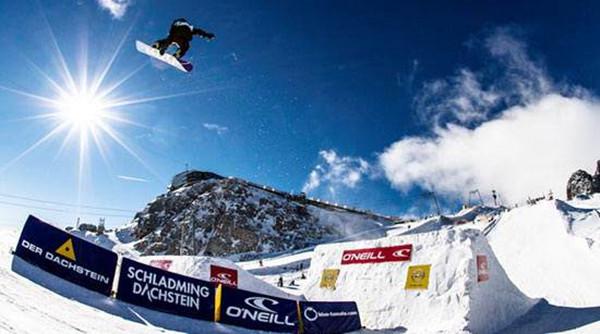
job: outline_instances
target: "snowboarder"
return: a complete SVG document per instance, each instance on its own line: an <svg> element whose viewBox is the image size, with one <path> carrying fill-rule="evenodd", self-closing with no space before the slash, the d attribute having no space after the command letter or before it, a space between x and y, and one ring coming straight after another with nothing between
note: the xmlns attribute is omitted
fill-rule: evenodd
<svg viewBox="0 0 600 334"><path fill-rule="evenodd" d="M190 42L195 34L209 40L216 38L214 34L195 27L192 25L184 18L180 18L173 21L170 29L169 34L166 38L157 41L151 46L159 50L160 54L163 55L172 44L175 44L178 49L173 56L178 59L181 59L187 52L190 46Z"/></svg>

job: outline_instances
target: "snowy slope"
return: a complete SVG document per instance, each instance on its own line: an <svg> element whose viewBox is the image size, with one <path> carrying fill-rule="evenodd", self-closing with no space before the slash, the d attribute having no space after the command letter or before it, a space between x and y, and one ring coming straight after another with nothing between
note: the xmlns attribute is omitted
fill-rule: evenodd
<svg viewBox="0 0 600 334"><path fill-rule="evenodd" d="M222 258L198 256L138 256L129 244L121 244L113 232L103 237L76 231L72 232L103 246L135 257L140 261L148 263L153 259L172 260L171 271L207 280L211 264L238 269L240 287L276 296L315 300L354 300L358 302L363 324L371 328L382 328L381 333L462 333L598 333L600 326L600 195L587 200L541 202L536 205L511 210L507 212L470 209L449 217L450 223L432 219L391 226L371 225L365 230L351 226L361 222L350 214L335 215L334 224L348 224L348 236L335 243L285 253L256 260L236 263ZM68 283L16 259L14 263L8 249L16 245L19 230L6 228L0 231L0 332L17 333L72 333L76 332L107 333L248 333L252 331L155 312L110 299ZM339 265L342 250L391 245L410 242L415 245L412 262L374 265ZM421 291L404 291L407 266L417 264L433 264L429 289ZM342 268L336 291L319 289L322 268ZM490 269L490 281L479 283L475 280L474 256L487 255ZM491 248L482 233L468 228L483 229L491 223L489 237ZM388 237L373 240L372 228ZM280 276L284 281L284 288L274 287ZM339 243L347 238L351 240L364 238L368 240ZM535 298L547 298L536 304ZM480 221L482 213L489 217ZM421 230L432 231L425 233L415 233ZM467 224L453 224L462 220Z"/></svg>
<svg viewBox="0 0 600 334"><path fill-rule="evenodd" d="M413 223L414 227L409 230L402 233L403 234L410 234L423 233L441 230L442 229L474 229L483 230L491 224L494 224L505 209L503 208L494 208L482 206L473 206L475 207L466 208L453 215L441 216L426 219Z"/></svg>
<svg viewBox="0 0 600 334"><path fill-rule="evenodd" d="M310 261L313 253L312 249L308 250L298 251L292 253L264 259L236 263L241 267L245 269L251 274L272 285L276 286L280 277L283 281L284 286L279 288L287 293L298 296L302 296L304 286L310 265Z"/></svg>
<svg viewBox="0 0 600 334"><path fill-rule="evenodd" d="M504 215L488 236L490 243L500 262L512 280L524 293L533 298L545 298L552 304L560 306L589 307L600 306L600 217L598 213L599 205L593 209L596 199L579 208L575 207L578 203L568 203L557 200L541 202L533 206L514 209Z"/></svg>
<svg viewBox="0 0 600 334"><path fill-rule="evenodd" d="M370 329L405 328L411 333L456 332L493 333L508 325L531 308L537 302L522 294L510 281L496 259L484 236L477 230L444 230L428 233L389 237L375 240L324 245L318 246L314 251L304 295L309 299L336 300L353 300L357 302L363 324ZM410 262L395 262L341 265L342 253L346 250L393 246L404 244L413 244L413 254ZM417 265L432 264L429 289L423 290L404 290L409 265ZM335 290L319 288L322 270L334 268L341 269ZM488 260L490 275L489 281L478 283L476 279L475 255L486 255Z"/></svg>
<svg viewBox="0 0 600 334"><path fill-rule="evenodd" d="M138 333L255 333L241 328L188 319L152 311L104 297L59 279L17 259L14 268L18 273L13 272L11 265L13 258L8 251L18 240L19 229L0 229L0 333ZM436 241L426 248L446 249L450 251L423 258L415 252L414 262L432 261L435 269L438 265L446 265L450 267L442 279L432 279L431 283L442 294L437 298L426 298L426 307L434 311L422 315L415 311L391 313L394 317L404 317L400 328L377 331L377 333L405 333L405 325L410 333L424 333L415 323L426 327L428 322L447 333L458 333L467 320L462 318L466 304L475 305L473 300L489 301L499 297L501 303L513 298L513 294L498 288L481 291L479 296L473 289L474 281L466 286L472 290L456 287L452 283L463 279L466 272L473 270L469 263L473 260L465 260L474 249L486 253L490 250L476 248L481 242L461 241L464 232L454 233L454 241L450 244ZM556 333L597 333L600 326L600 307L576 308L554 306L544 302L539 304L500 333L505 334L525 333L529 334ZM277 277L282 276L286 283L285 292L301 295L305 287L320 279L320 268L326 265L317 261L308 269L313 251L306 250L264 259L262 267L258 261L250 261L236 264L248 271L243 275L254 275L274 286ZM184 257L173 264L173 270L187 273L195 276L204 275L206 262L189 257ZM485 304L477 306L488 314L483 319L474 314L468 313L469 320L476 318L483 320L507 317L515 312L510 307L491 310ZM370 281L346 279L348 294L340 295L340 299L352 300ZM391 289L375 289L368 295L372 304L386 302L398 295L390 293ZM388 277L403 288L405 273L395 271ZM401 240L424 241L437 233L431 233L418 236L406 236ZM326 292L317 292L308 294L322 300L338 298ZM497 276L499 266L496 262L490 261L492 279ZM443 240L450 240L451 231L442 231L436 234ZM214 259L215 263L227 266L233 265L230 261ZM298 285L294 287L286 286L294 277ZM248 284L257 284L259 289L267 289L262 283L255 281ZM298 275L303 271L307 274L307 279L299 280ZM339 244L322 247L340 248ZM441 312L434 312L445 307L451 307ZM296 270L301 263L305 270ZM416 298L422 293L410 293ZM374 271L359 270L364 274ZM373 333L369 329L360 333ZM500 292L489 295L491 290ZM141 258L143 262L151 258Z"/></svg>

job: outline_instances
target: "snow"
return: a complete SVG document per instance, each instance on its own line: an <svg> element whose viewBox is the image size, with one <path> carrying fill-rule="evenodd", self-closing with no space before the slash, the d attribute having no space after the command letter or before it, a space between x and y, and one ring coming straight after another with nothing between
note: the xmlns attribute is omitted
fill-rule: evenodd
<svg viewBox="0 0 600 334"><path fill-rule="evenodd" d="M493 208L482 206L475 206L470 208L466 208L454 215L434 217L416 223L414 227L408 231L407 231L402 234L410 234L423 233L440 230L441 229L474 229L483 230L490 224L494 223L496 220L498 215L502 213L504 209L502 208Z"/></svg>
<svg viewBox="0 0 600 334"><path fill-rule="evenodd" d="M585 307L600 306L600 249L597 245L600 241L600 219L592 208L576 208L567 203L557 200L541 202L533 206L514 209L503 215L497 225L488 235L491 245L500 262L519 289L532 298L544 298L554 305L562 306Z"/></svg>
<svg viewBox="0 0 600 334"><path fill-rule="evenodd" d="M502 330L499 334L534 334L557 333L598 333L598 328L600 328L600 307L583 308L563 307L550 305L545 300L538 304L529 312L510 326Z"/></svg>
<svg viewBox="0 0 600 334"><path fill-rule="evenodd" d="M152 311L115 300L77 286L54 276L15 257L9 255L9 248L16 246L19 230L3 228L0 232L0 332L5 333L57 334L74 333L121 333L125 334L152 333L255 333L240 328L185 318Z"/></svg>
<svg viewBox="0 0 600 334"><path fill-rule="evenodd" d="M347 212L327 210L313 206L308 206L310 212L317 217L319 223L326 226L330 226L341 232L349 240L356 240L368 238L375 238L385 236L385 228L390 224L384 224L373 219L369 219L364 215Z"/></svg>
<svg viewBox="0 0 600 334"><path fill-rule="evenodd" d="M312 249L293 252L292 253L271 258L267 258L260 260L242 262L236 263L241 267L245 269L251 274L272 285L276 286L280 277L283 279L284 285L280 289L291 295L302 296L303 289L306 279L302 279L303 273L306 278L310 264L310 260L313 254ZM291 282L295 282L292 286ZM262 260L262 267L260 264Z"/></svg>
<svg viewBox="0 0 600 334"><path fill-rule="evenodd" d="M537 204L513 209L476 207L464 210L441 221L437 218L396 225L382 225L374 221L362 226L353 214L335 214L332 224L350 224L347 237L331 243L285 253L271 254L263 259L236 263L226 259L200 256L140 256L133 250L128 229L115 230L103 236L77 231L72 232L98 244L146 263L156 259L172 260L171 271L208 280L211 264L237 269L239 286L244 289L286 298L316 300L352 300L357 302L365 329L360 333L535 333L600 333L600 195L587 199L541 201ZM17 228L0 228L0 332L17 333L251 333L255 331L156 312L108 298L59 279L10 255L9 248L16 245L19 232ZM407 244L414 244L411 262L340 265L343 250ZM432 264L430 283L427 290L404 290L408 265ZM336 290L320 289L319 284L324 268L341 268ZM487 255L490 280L477 283L475 260L476 255ZM279 277L283 278L284 288L275 287Z"/></svg>
<svg viewBox="0 0 600 334"><path fill-rule="evenodd" d="M305 296L310 300L353 300L357 302L363 324L369 329L404 328L413 333L429 333L436 332L457 333L470 330L476 333L492 333L508 325L532 307L537 301L525 296L512 284L498 263L484 236L477 230L442 230L434 232L390 237L375 240L323 245L319 246L314 250L307 282L305 286ZM410 262L395 262L340 265L343 250L393 246L403 244L413 244L413 254ZM431 264L430 287L425 290L405 290L404 286L409 265ZM476 281L475 255L487 255L490 271L490 280L480 283ZM340 271L335 290L319 288L322 270L337 267Z"/></svg>

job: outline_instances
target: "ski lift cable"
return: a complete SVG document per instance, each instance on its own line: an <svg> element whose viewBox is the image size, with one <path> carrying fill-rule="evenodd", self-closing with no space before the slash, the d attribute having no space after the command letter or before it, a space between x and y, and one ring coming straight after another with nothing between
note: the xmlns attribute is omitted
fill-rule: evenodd
<svg viewBox="0 0 600 334"><path fill-rule="evenodd" d="M62 206L78 208L82 208L96 210L112 211L128 213L134 213L137 211L118 208L102 207L98 206L84 205L78 205L70 203L55 201L45 200L23 196L12 195L0 193L0 197L16 199L23 200L40 203Z"/></svg>
<svg viewBox="0 0 600 334"><path fill-rule="evenodd" d="M32 205L16 203L5 201L0 200L0 204L18 207L32 209L51 211L55 212L68 213L83 215L92 216L104 217L127 218L131 218L131 216L123 215L111 214L107 214L88 212L78 212L71 210L67 210L52 208L43 207Z"/></svg>

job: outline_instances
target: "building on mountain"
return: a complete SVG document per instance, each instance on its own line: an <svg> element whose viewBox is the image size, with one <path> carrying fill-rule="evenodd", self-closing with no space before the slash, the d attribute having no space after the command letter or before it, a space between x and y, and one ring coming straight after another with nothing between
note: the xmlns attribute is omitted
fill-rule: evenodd
<svg viewBox="0 0 600 334"><path fill-rule="evenodd" d="M205 171L191 170L187 170L174 176L170 185L169 186L169 190L171 191L203 181L213 179L217 180L224 179L224 177L214 173Z"/></svg>

